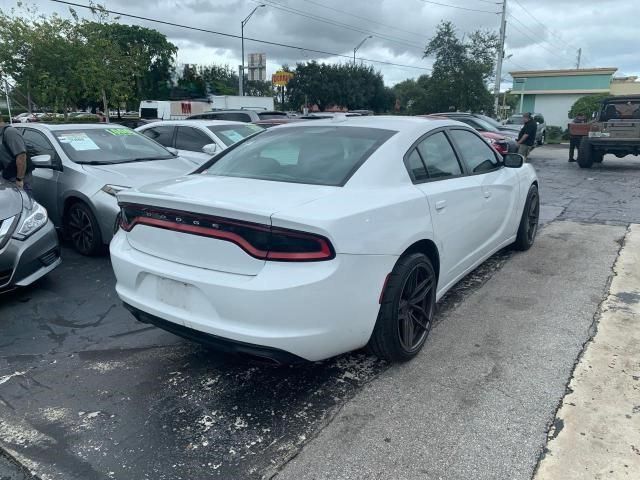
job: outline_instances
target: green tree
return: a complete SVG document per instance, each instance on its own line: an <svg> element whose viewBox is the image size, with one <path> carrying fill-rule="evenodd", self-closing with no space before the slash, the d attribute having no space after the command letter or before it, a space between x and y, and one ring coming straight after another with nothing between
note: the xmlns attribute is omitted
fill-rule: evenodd
<svg viewBox="0 0 640 480"><path fill-rule="evenodd" d="M492 111L492 96L487 87L487 83L493 74L495 53L498 46L498 37L492 32L476 31L472 33L464 40L458 37L452 23L443 21L439 26L437 32L425 48L424 57L434 56L435 60L428 90L428 103L432 112L453 110Z"/></svg>
<svg viewBox="0 0 640 480"><path fill-rule="evenodd" d="M393 86L393 92L398 101L401 113L408 115L419 115L427 113L431 111L429 104L429 97L428 92L429 88L430 76L424 75L416 79L408 79Z"/></svg>
<svg viewBox="0 0 640 480"><path fill-rule="evenodd" d="M583 115L588 119L592 118L592 114L599 111L601 101L609 95L607 94L596 94L592 95L589 95L579 98L572 106L568 113L568 118L573 119L579 114Z"/></svg>
<svg viewBox="0 0 640 480"><path fill-rule="evenodd" d="M333 106L351 109L367 109L381 112L390 110L393 99L392 91L385 87L381 73L376 71L370 66L350 63L337 65L321 64L315 61L297 64L294 77L288 82L287 89L290 107L297 109L307 103L311 105L316 104L321 111Z"/></svg>
<svg viewBox="0 0 640 480"><path fill-rule="evenodd" d="M126 25L115 22L107 22L100 25L104 35L117 45L122 55L128 58L132 71L132 75L129 79L132 84L135 104L144 99L166 99L169 95L174 67L174 59L178 49L174 44L168 41L165 35L155 30L134 25Z"/></svg>

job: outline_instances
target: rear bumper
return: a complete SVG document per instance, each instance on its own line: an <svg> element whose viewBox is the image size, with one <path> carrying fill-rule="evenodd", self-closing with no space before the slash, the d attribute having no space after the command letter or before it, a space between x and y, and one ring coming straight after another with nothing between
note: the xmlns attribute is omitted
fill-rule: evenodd
<svg viewBox="0 0 640 480"><path fill-rule="evenodd" d="M50 220L46 225L33 235L23 241L12 239L0 253L0 291L7 290L17 287L26 286L34 282L54 269L61 263L60 252L57 234Z"/></svg>
<svg viewBox="0 0 640 480"><path fill-rule="evenodd" d="M620 139L613 139L609 137L584 137L582 141L586 141L598 150L605 150L608 152L628 152L637 154L640 153L640 138Z"/></svg>
<svg viewBox="0 0 640 480"><path fill-rule="evenodd" d="M263 346L236 341L220 337L180 325L149 314L128 304L124 303L124 307L128 309L138 321L150 324L186 339L197 342L225 353L234 354L241 354L268 360L278 364L289 364L306 363L305 359L282 350Z"/></svg>
<svg viewBox="0 0 640 480"><path fill-rule="evenodd" d="M128 243L125 232L119 230L110 245L112 265L117 279L116 290L119 296L133 311L142 312L149 321L180 335L194 338L194 332L200 332L199 340L218 346L221 339L246 349L265 348L269 351L276 350L311 361L319 360L362 347L368 342L378 315L380 294L386 277L395 264L397 257L384 255L338 255L332 261L304 263L290 262L267 262L258 275L242 275L195 267L165 260L133 249Z"/></svg>

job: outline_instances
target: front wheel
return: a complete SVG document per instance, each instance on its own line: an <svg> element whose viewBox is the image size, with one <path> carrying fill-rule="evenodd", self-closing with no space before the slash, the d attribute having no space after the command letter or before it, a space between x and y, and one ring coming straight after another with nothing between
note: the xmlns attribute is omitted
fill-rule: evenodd
<svg viewBox="0 0 640 480"><path fill-rule="evenodd" d="M531 248L535 240L538 228L540 203L538 189L536 185L532 185L529 190L517 234L516 240L513 247L521 251L525 251Z"/></svg>
<svg viewBox="0 0 640 480"><path fill-rule="evenodd" d="M590 143L585 139L583 139L580 144L577 161L580 168L591 168L595 160L594 156L594 152L592 147Z"/></svg>
<svg viewBox="0 0 640 480"><path fill-rule="evenodd" d="M102 247L102 239L99 225L90 208L82 202L78 201L70 206L66 213L64 228L66 234L71 241L72 245L76 251L83 255L89 256L96 255Z"/></svg>
<svg viewBox="0 0 640 480"><path fill-rule="evenodd" d="M379 313L374 330L368 344L368 350L379 357L392 362L397 361L406 361L416 356L423 346L430 332L434 318L437 280L436 275L430 260L427 256L421 253L413 253L400 258L389 277L383 295Z"/></svg>

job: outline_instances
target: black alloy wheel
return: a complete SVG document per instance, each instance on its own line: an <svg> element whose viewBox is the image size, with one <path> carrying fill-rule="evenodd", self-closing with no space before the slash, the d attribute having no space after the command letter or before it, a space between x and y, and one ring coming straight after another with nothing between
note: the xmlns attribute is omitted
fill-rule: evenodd
<svg viewBox="0 0 640 480"><path fill-rule="evenodd" d="M517 239L514 245L517 250L524 251L528 250L534 244L538 229L539 222L540 204L538 189L536 185L532 185L529 190L517 235Z"/></svg>
<svg viewBox="0 0 640 480"><path fill-rule="evenodd" d="M91 210L84 203L76 202L69 207L65 217L65 233L70 240L74 249L83 255L89 256L97 254L102 246L102 240L99 226Z"/></svg>
<svg viewBox="0 0 640 480"><path fill-rule="evenodd" d="M434 321L437 277L428 256L421 253L413 253L402 256L388 277L375 327L367 346L369 351L379 357L391 361L406 361L416 356L425 343Z"/></svg>
<svg viewBox="0 0 640 480"><path fill-rule="evenodd" d="M407 278L401 293L398 308L398 333L400 343L405 351L412 352L422 346L430 330L433 316L430 296L434 294L433 287L435 282L431 271L419 263L413 269Z"/></svg>

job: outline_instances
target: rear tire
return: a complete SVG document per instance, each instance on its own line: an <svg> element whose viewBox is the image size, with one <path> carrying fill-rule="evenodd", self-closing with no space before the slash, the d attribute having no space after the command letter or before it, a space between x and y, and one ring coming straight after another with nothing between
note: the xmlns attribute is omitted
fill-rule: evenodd
<svg viewBox="0 0 640 480"><path fill-rule="evenodd" d="M64 224L64 230L74 249L79 253L86 256L93 256L98 254L101 250L103 246L101 233L99 225L93 213L89 207L81 201L77 201L71 205L65 213Z"/></svg>
<svg viewBox="0 0 640 480"><path fill-rule="evenodd" d="M579 149L577 162L581 168L591 168L594 162L594 154L593 149L591 145L587 140L583 139L581 142Z"/></svg>
<svg viewBox="0 0 640 480"><path fill-rule="evenodd" d="M437 281L435 271L428 257L421 253L414 253L400 257L389 277L383 295L379 313L374 330L367 346L368 350L375 355L390 362L401 362L409 360L416 356L422 348L430 332L435 312L435 304Z"/></svg>
<svg viewBox="0 0 640 480"><path fill-rule="evenodd" d="M522 215L518 231L516 240L513 245L516 250L523 251L529 250L534 243L538 228L539 214L539 210L540 206L538 189L536 185L532 185L529 190Z"/></svg>

